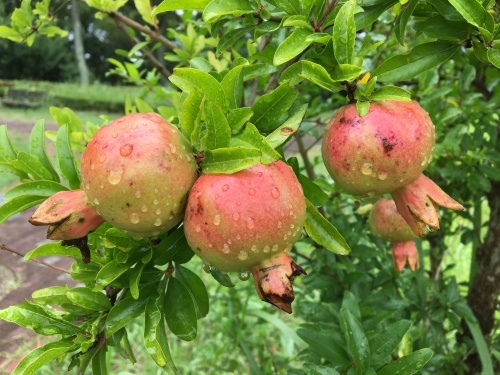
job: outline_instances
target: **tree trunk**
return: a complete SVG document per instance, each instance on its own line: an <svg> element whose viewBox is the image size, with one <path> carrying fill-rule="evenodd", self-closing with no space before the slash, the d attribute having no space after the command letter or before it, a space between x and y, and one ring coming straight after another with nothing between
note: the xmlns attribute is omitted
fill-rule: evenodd
<svg viewBox="0 0 500 375"><path fill-rule="evenodd" d="M89 85L89 71L85 59L85 53L82 36L82 30L78 8L78 0L72 0L71 7L71 14L73 27L74 43L75 54L79 71L80 77L80 83L83 85Z"/></svg>
<svg viewBox="0 0 500 375"><path fill-rule="evenodd" d="M494 327L494 315L498 301L500 290L500 182L492 182L492 188L487 197L491 212L489 218L488 231L485 240L477 249L476 257L477 269L469 289L468 298L469 305L473 311L477 318L484 336L487 341ZM470 369L470 373L473 374L480 372L481 364L478 356L474 355L467 358L467 363Z"/></svg>

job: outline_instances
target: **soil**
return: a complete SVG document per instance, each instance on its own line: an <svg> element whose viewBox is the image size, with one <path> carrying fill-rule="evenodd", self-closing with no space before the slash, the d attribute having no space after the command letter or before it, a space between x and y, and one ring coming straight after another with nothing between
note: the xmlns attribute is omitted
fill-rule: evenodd
<svg viewBox="0 0 500 375"><path fill-rule="evenodd" d="M0 250L0 310L30 299L33 291L44 287L56 285L72 285L69 275L34 262L27 262L20 256L7 251ZM0 225L0 243L24 255L29 251L46 242L46 227L34 227L27 221L36 208L34 208L10 218L7 222ZM0 320L0 374L10 374L19 360L31 350L40 344L35 338L34 332L11 323ZM7 124L9 131L28 137L34 123L29 121L9 120L0 117L0 124ZM69 269L73 259L54 256L41 259L45 262L65 269ZM46 123L46 130L57 130L57 123Z"/></svg>

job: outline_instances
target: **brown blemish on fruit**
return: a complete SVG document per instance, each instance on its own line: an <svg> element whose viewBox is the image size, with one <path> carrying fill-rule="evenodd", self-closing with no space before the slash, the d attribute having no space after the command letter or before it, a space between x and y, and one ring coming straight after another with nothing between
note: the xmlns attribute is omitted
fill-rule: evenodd
<svg viewBox="0 0 500 375"><path fill-rule="evenodd" d="M387 137L383 137L381 138L384 151L385 153L389 153L397 144L396 140L391 142Z"/></svg>

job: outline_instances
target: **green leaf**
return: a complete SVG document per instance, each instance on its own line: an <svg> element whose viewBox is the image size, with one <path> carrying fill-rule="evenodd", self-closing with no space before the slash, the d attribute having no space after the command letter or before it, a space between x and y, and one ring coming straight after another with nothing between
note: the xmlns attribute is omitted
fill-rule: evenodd
<svg viewBox="0 0 500 375"><path fill-rule="evenodd" d="M288 83L285 82L273 90L260 97L254 104L252 107L254 114L252 118L252 123L262 132L271 132L275 130L281 122L297 98L298 96L298 91L290 87Z"/></svg>
<svg viewBox="0 0 500 375"><path fill-rule="evenodd" d="M488 48L487 51L487 56L488 60L497 68L500 69L500 51L496 49L492 48Z"/></svg>
<svg viewBox="0 0 500 375"><path fill-rule="evenodd" d="M21 196L14 198L0 206L0 224L4 223L8 219L12 216L29 208L39 203L43 202L47 198L39 196Z"/></svg>
<svg viewBox="0 0 500 375"><path fill-rule="evenodd" d="M377 76L379 82L392 82L412 79L422 72L435 67L448 60L460 47L459 45L441 41L435 41L421 44L415 47L407 55L399 55L393 56L386 60L373 71L372 75Z"/></svg>
<svg viewBox="0 0 500 375"><path fill-rule="evenodd" d="M53 286L37 290L32 293L32 297L33 301L37 304L46 305L50 305L52 306L65 304L70 303L69 299L67 298L67 294L68 288L61 286Z"/></svg>
<svg viewBox="0 0 500 375"><path fill-rule="evenodd" d="M202 163L202 169L204 173L211 174L217 173L230 174L245 169L262 162L262 153L260 150L253 148L246 148L237 147L233 148L224 148L206 152L205 157Z"/></svg>
<svg viewBox="0 0 500 375"><path fill-rule="evenodd" d="M313 204L306 199L307 209L305 224L306 231L310 238L330 251L340 255L346 255L350 253L351 249L344 239L333 225L321 215Z"/></svg>
<svg viewBox="0 0 500 375"><path fill-rule="evenodd" d="M143 263L141 264L137 264L134 268L130 277L129 284L129 289L131 294L134 299L138 299L139 295L139 284L141 279L142 273L144 269L147 265L147 263Z"/></svg>
<svg viewBox="0 0 500 375"><path fill-rule="evenodd" d="M154 16L160 13L177 10L203 10L212 0L165 0L157 6L153 11L152 16Z"/></svg>
<svg viewBox="0 0 500 375"><path fill-rule="evenodd" d="M140 113L148 113L155 112L153 108L145 101L142 99L138 97L136 98L135 99L135 103L137 108Z"/></svg>
<svg viewBox="0 0 500 375"><path fill-rule="evenodd" d="M165 370L169 374L177 374L177 370L170 354L166 332L164 315L163 314L164 283L162 283L163 287L161 294L157 292L151 296L148 300L145 311L144 339L144 343L147 351L156 364Z"/></svg>
<svg viewBox="0 0 500 375"><path fill-rule="evenodd" d="M204 95L196 89L192 89L182 105L180 120L180 128L183 133L193 144L197 144L192 137L193 132L194 132L198 125L200 120L200 116L204 99Z"/></svg>
<svg viewBox="0 0 500 375"><path fill-rule="evenodd" d="M68 130L68 125L62 125L57 134L56 145L57 156L60 170L63 175L67 180L69 184L71 189L78 189L80 186L80 179L78 171L76 167L76 162L73 153L71 149Z"/></svg>
<svg viewBox="0 0 500 375"><path fill-rule="evenodd" d="M17 43L21 42L23 40L23 36L20 34L15 30L7 26L0 26L0 38L5 38Z"/></svg>
<svg viewBox="0 0 500 375"><path fill-rule="evenodd" d="M106 286L110 284L119 277L124 274L128 270L130 266L128 264L120 263L117 259L113 259L108 263L101 268L98 273L95 277L96 283L96 291L102 289L102 287Z"/></svg>
<svg viewBox="0 0 500 375"><path fill-rule="evenodd" d="M405 335L411 327L411 322L407 320L400 320L380 330L379 333L369 340L369 345L371 354L370 363L374 365L381 363L395 351Z"/></svg>
<svg viewBox="0 0 500 375"><path fill-rule="evenodd" d="M7 173L12 174L16 176L20 179L29 179L29 178L28 174L23 171L20 170L15 167L9 162L0 162L0 173ZM1 159L1 154L0 157Z"/></svg>
<svg viewBox="0 0 500 375"><path fill-rule="evenodd" d="M164 307L165 319L170 330L178 337L183 340L188 341L193 340L197 334L197 326L196 311L193 300L189 292L182 282L171 276L168 281L167 291L165 295Z"/></svg>
<svg viewBox="0 0 500 375"><path fill-rule="evenodd" d="M82 123L76 114L69 108L64 108L50 107L49 110L51 115L58 124L59 126L68 125L68 133L77 132L83 132L83 127Z"/></svg>
<svg viewBox="0 0 500 375"><path fill-rule="evenodd" d="M311 30L304 28L296 28L278 47L275 53L273 60L273 64L277 66L282 64L292 59L308 48L312 41L307 42L306 39L315 32Z"/></svg>
<svg viewBox="0 0 500 375"><path fill-rule="evenodd" d="M95 277L99 271L101 267L100 265L94 262L87 263L83 263L81 259L77 259L71 266L71 270L70 274L73 279L89 283L89 285L94 285ZM81 254L80 257L81 258Z"/></svg>
<svg viewBox="0 0 500 375"><path fill-rule="evenodd" d="M307 28L311 30L312 31L314 31L314 29L306 16L302 15L292 15L292 16L285 18L282 24L283 27Z"/></svg>
<svg viewBox="0 0 500 375"><path fill-rule="evenodd" d="M230 126L233 133L237 133L241 131L241 129L246 122L248 122L253 115L252 109L248 107L241 108L236 108L230 111L227 117Z"/></svg>
<svg viewBox="0 0 500 375"><path fill-rule="evenodd" d="M369 101L364 101L358 100L356 103L356 107L359 114L362 117L369 113L370 103Z"/></svg>
<svg viewBox="0 0 500 375"><path fill-rule="evenodd" d="M62 29L56 26L45 26L47 27L43 27L37 32L41 35L45 35L49 37L59 36L64 38L68 35L68 31Z"/></svg>
<svg viewBox="0 0 500 375"><path fill-rule="evenodd" d="M450 21L440 15L435 16L427 18L419 22L415 22L412 27L417 31L425 33L428 36L432 38L440 38L442 39L447 38L452 39L463 40L467 37L469 25L465 22Z"/></svg>
<svg viewBox="0 0 500 375"><path fill-rule="evenodd" d="M394 100L410 102L411 100L411 93L403 88L394 86L385 86L380 88L374 92L369 96L370 100Z"/></svg>
<svg viewBox="0 0 500 375"><path fill-rule="evenodd" d="M61 255L70 257L76 259L81 259L81 253L79 249L75 247L71 246L62 246L60 242L50 242L41 245L34 249L28 252L24 257L24 261L29 261L40 257L54 255Z"/></svg>
<svg viewBox="0 0 500 375"><path fill-rule="evenodd" d="M215 268L211 267L210 272L212 276L217 282L223 286L230 288L234 287L235 286L228 274L223 273L219 270Z"/></svg>
<svg viewBox="0 0 500 375"><path fill-rule="evenodd" d="M395 34L397 39L401 45L405 46L404 40L406 28L409 20L413 12L418 4L418 1L409 1L400 13L396 21L395 26Z"/></svg>
<svg viewBox="0 0 500 375"><path fill-rule="evenodd" d="M99 346L99 349L92 359L92 374L107 375L108 373L107 365L106 361L107 345L103 344Z"/></svg>
<svg viewBox="0 0 500 375"><path fill-rule="evenodd" d="M369 367L370 348L362 327L360 322L356 318L349 310L342 308L340 311L340 325L346 339L348 348L351 355L352 355L357 374L365 374Z"/></svg>
<svg viewBox="0 0 500 375"><path fill-rule="evenodd" d="M314 331L309 329L299 328L297 331L298 336L306 342L314 352L334 365L346 366L350 364L350 360L343 346L338 344L338 343L328 331L323 332Z"/></svg>
<svg viewBox="0 0 500 375"><path fill-rule="evenodd" d="M190 270L180 265L176 265L176 275L180 281L184 283L187 288L193 299L197 314L198 319L205 317L209 311L209 299L206 287L200 277Z"/></svg>
<svg viewBox="0 0 500 375"><path fill-rule="evenodd" d="M251 123L247 123L241 133L231 139L230 147L236 147L240 146L243 148L255 148L261 151L262 155L262 163L268 164L272 162L281 158L281 155L276 151L266 142L265 138L261 135L256 127Z"/></svg>
<svg viewBox="0 0 500 375"><path fill-rule="evenodd" d="M184 230L182 227L177 229L166 238L161 241L159 245L155 248L154 253L154 257L153 261L155 265L164 265L171 261L176 254L182 249L189 246L187 242L186 238L184 234Z"/></svg>
<svg viewBox="0 0 500 375"><path fill-rule="evenodd" d="M86 309L97 311L107 311L111 309L111 304L109 300L103 293L99 292L92 291L91 289L83 287L78 287L71 289L67 292L67 296L70 301L77 305Z"/></svg>
<svg viewBox="0 0 500 375"><path fill-rule="evenodd" d="M308 108L308 104L304 104L299 107L297 111L292 115L281 125L266 137L265 139L267 143L271 148L275 149L283 144L288 139L297 131Z"/></svg>
<svg viewBox="0 0 500 375"><path fill-rule="evenodd" d="M356 27L354 17L354 11L356 4L354 0L349 0L344 3L336 16L333 31L333 40L334 54L337 61L341 64L350 64L353 62L355 41L356 37Z"/></svg>
<svg viewBox="0 0 500 375"><path fill-rule="evenodd" d="M241 15L253 13L257 11L257 8L248 0L233 0L229 2L226 0L213 0L208 4L204 10L203 15L203 21L207 23L212 23L216 21L221 17L227 15L231 15L237 17L241 16Z"/></svg>
<svg viewBox="0 0 500 375"><path fill-rule="evenodd" d="M52 175L51 180L59 182L59 177L57 173L54 169L47 155L45 145L45 137L44 120L38 120L35 124L30 134L29 146L30 150L30 154L38 159L43 165Z"/></svg>
<svg viewBox="0 0 500 375"><path fill-rule="evenodd" d="M228 100L228 109L234 109L240 107L241 105L243 94L244 69L247 65L239 65L232 69L226 74L221 83L223 90L224 88L225 95Z"/></svg>
<svg viewBox="0 0 500 375"><path fill-rule="evenodd" d="M1 154L8 160L13 160L17 159L17 155L18 151L17 150L13 145L8 134L7 127L6 125L1 125L0 128L0 154Z"/></svg>
<svg viewBox="0 0 500 375"><path fill-rule="evenodd" d="M243 36L248 33L251 33L255 26L244 26L239 28L231 30L225 33L221 37L217 46L216 56L218 57L228 48L232 47L237 41L242 40Z"/></svg>
<svg viewBox="0 0 500 375"><path fill-rule="evenodd" d="M151 15L152 9L150 0L134 0L134 3L137 10L141 16L143 20L153 26L156 26L155 18Z"/></svg>
<svg viewBox="0 0 500 375"><path fill-rule="evenodd" d="M280 78L280 82L290 81L290 85L294 85L301 82L303 78L306 79L315 84L329 91L334 92L339 91L341 87L339 83L340 81L333 80L324 67L319 64L306 60L302 60L292 65L284 71Z"/></svg>
<svg viewBox="0 0 500 375"><path fill-rule="evenodd" d="M342 308L349 311L357 320L361 322L361 312L359 306L358 301L356 297L353 293L349 291L345 291L344 294L342 302Z"/></svg>
<svg viewBox="0 0 500 375"><path fill-rule="evenodd" d="M26 301L21 304L9 307L0 311L0 319L13 323L25 328L29 328L42 335L49 336L57 334L70 335L85 333L85 331L79 327L68 322L57 316L55 312L51 312L49 308L43 307Z"/></svg>
<svg viewBox="0 0 500 375"><path fill-rule="evenodd" d="M6 201L10 200L17 197L31 195L29 196L49 197L59 191L67 191L68 188L56 182L50 181L35 181L31 182L28 182L18 185L6 192L4 197Z"/></svg>
<svg viewBox="0 0 500 375"><path fill-rule="evenodd" d="M205 95L207 99L222 108L226 107L224 91L220 83L208 73L192 68L175 68L173 74L168 78L171 82L185 92L189 92L193 89L196 89Z"/></svg>
<svg viewBox="0 0 500 375"><path fill-rule="evenodd" d="M364 12L360 12L355 14L355 21L356 29L359 30L367 28L371 24L378 19L381 14L385 12L388 8L394 5L400 1L398 0L385 0L377 4L370 6L363 7Z"/></svg>
<svg viewBox="0 0 500 375"><path fill-rule="evenodd" d="M12 165L18 169L23 171L30 175L34 180L51 180L52 176L51 172L45 168L43 164L39 161L37 157L28 154L23 152L19 152L17 156L17 160L10 161L11 165Z"/></svg>
<svg viewBox="0 0 500 375"><path fill-rule="evenodd" d="M491 33L494 31L494 27L495 23L491 14L488 13L481 3L476 0L449 0L449 3L471 24L481 29L485 29Z"/></svg>
<svg viewBox="0 0 500 375"><path fill-rule="evenodd" d="M395 361L389 364L380 370L376 375L410 375L415 373L421 370L424 365L430 360L433 355L433 351L428 348L424 348L406 356L402 357Z"/></svg>
<svg viewBox="0 0 500 375"><path fill-rule="evenodd" d="M224 113L220 107L209 101L206 101L203 108L203 111L207 132L203 142L205 151L208 150L213 150L228 147L231 136L231 129Z"/></svg>
<svg viewBox="0 0 500 375"><path fill-rule="evenodd" d="M65 338L58 341L49 343L32 351L19 362L11 375L33 375L44 365L62 355L78 347L78 344L75 344L73 338Z"/></svg>

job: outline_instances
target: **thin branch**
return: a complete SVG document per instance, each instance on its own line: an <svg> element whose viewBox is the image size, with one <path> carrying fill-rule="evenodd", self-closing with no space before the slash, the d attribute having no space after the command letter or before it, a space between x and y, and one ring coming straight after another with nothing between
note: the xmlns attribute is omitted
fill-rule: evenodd
<svg viewBox="0 0 500 375"><path fill-rule="evenodd" d="M50 14L50 11L49 14L51 17L49 21L49 22L53 22L56 16L62 9L68 5L71 0L67 0L61 4L54 12L55 13ZM36 26L31 26L31 32L24 37L21 42L23 42L27 40L30 36L38 32L39 27L40 25Z"/></svg>
<svg viewBox="0 0 500 375"><path fill-rule="evenodd" d="M303 141L302 136L298 131L294 135L295 140L296 140L299 151L300 154L303 160L307 175L308 176L310 180L312 180L316 179L316 175L313 166L310 161L308 155L308 154Z"/></svg>
<svg viewBox="0 0 500 375"><path fill-rule="evenodd" d="M68 274L70 274L71 273L67 270L50 264L44 262L37 259L31 259L31 261L35 262L61 272ZM0 249L3 250L10 252L17 255L21 257L25 257L23 256L25 255L13 249L2 243L1 245L0 243Z"/></svg>
<svg viewBox="0 0 500 375"><path fill-rule="evenodd" d="M326 20L328 16L333 10L336 6L338 2L338 0L331 0L326 6L324 10L323 14L319 22L318 23L318 27L321 28Z"/></svg>

